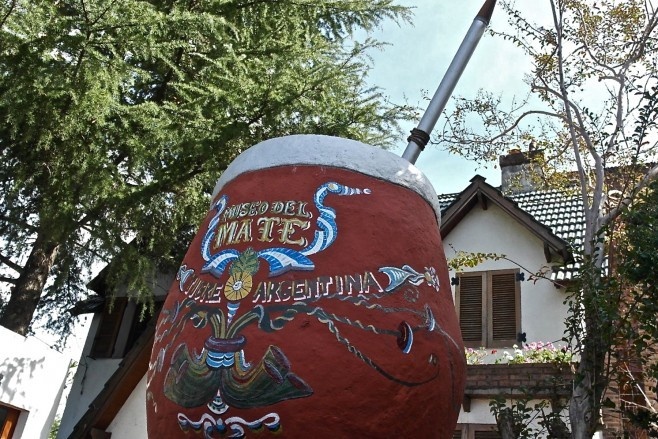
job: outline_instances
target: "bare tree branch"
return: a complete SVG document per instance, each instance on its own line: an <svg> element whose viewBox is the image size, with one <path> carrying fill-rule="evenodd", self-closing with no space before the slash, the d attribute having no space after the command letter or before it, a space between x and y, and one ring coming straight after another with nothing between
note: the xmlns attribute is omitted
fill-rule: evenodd
<svg viewBox="0 0 658 439"><path fill-rule="evenodd" d="M622 199L617 207L612 209L605 215L601 219L602 226L609 224L631 205L636 195L643 189L647 187L650 183L658 178L658 164L657 166L652 167L634 187L628 195Z"/></svg>

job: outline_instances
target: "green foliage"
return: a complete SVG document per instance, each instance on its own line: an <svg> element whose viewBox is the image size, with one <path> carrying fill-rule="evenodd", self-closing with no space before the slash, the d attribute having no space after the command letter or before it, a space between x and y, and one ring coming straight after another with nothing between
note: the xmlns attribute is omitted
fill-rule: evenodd
<svg viewBox="0 0 658 439"><path fill-rule="evenodd" d="M448 267L452 270L460 270L467 267L472 268L488 260L496 261L502 259L506 259L505 255L493 253L473 252L468 252L459 250L447 261Z"/></svg>
<svg viewBox="0 0 658 439"><path fill-rule="evenodd" d="M655 269L658 259L658 215L658 183L654 182L639 198L629 211L624 214L622 218L625 225L622 244L619 248L624 260L618 269L628 282L636 285L641 289L648 292L656 293L655 289L658 284L658 273ZM653 305L653 297L649 297L647 301L642 303L643 307ZM657 309L652 309L648 311L654 314Z"/></svg>
<svg viewBox="0 0 658 439"><path fill-rule="evenodd" d="M656 392L655 384L658 380L658 281L656 268L658 261L658 183L654 182L640 195L638 200L622 217L624 226L618 236L618 253L619 263L616 275L609 286L620 291L623 315L619 322L620 330L618 336L619 344L627 347L626 351L620 352L617 356L619 378L634 388L635 393L644 394L644 400L632 407L621 407L627 409L626 415L637 426L658 435L658 399L646 396ZM631 366L639 361L642 365L642 372Z"/></svg>
<svg viewBox="0 0 658 439"><path fill-rule="evenodd" d="M56 439L58 434L61 423L61 419L60 417L56 417L51 427L51 429L48 436L48 439Z"/></svg>
<svg viewBox="0 0 658 439"><path fill-rule="evenodd" d="M550 400L540 400L533 403L535 389L513 389L519 391L523 396L508 400L501 396L497 397L490 401L490 411L494 414L500 435L503 439L532 438L543 438L548 437L552 438L567 439L571 437L565 421L564 406L563 401L560 396L556 394L550 395Z"/></svg>
<svg viewBox="0 0 658 439"><path fill-rule="evenodd" d="M522 439L540 437L540 430L530 424L535 418L539 407L531 406L529 398L520 398L509 401L500 395L489 402L491 412L494 414L501 435L506 439L509 437ZM542 402L538 403L543 407L546 403Z"/></svg>
<svg viewBox="0 0 658 439"><path fill-rule="evenodd" d="M39 313L49 315L53 330L64 331L65 310L86 293L81 281L94 263L118 259L107 276L111 285L130 285L146 303L155 270L176 265L208 205L209 190L222 171L241 151L264 139L291 134L309 133L344 136L384 147L390 145L398 131L397 121L407 110L387 103L379 90L366 87L367 51L379 45L374 41L353 42L351 35L356 29L370 29L385 19L406 20L408 11L387 0L304 0L296 2L193 0L91 0L75 1L17 0L0 4L0 144L0 236L4 281L13 288L12 300L5 307L30 319L33 305L41 298ZM26 257L39 249L53 261L39 263L50 279L26 279L38 263ZM25 323L12 322L13 329L24 332ZM27 298L19 307L13 300L19 296Z"/></svg>

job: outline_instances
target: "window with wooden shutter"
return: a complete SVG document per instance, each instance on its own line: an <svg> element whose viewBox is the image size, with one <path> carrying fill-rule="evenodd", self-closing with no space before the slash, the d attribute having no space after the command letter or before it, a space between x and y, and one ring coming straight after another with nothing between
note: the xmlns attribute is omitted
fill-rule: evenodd
<svg viewBox="0 0 658 439"><path fill-rule="evenodd" d="M20 411L11 407L0 404L0 439L11 439L13 436L19 416L20 416Z"/></svg>
<svg viewBox="0 0 658 439"><path fill-rule="evenodd" d="M460 326L462 337L464 342L467 346L476 347L485 346L483 335L486 321L486 311L483 293L483 288L485 281L484 273L463 273L459 275L459 283L457 293L457 303Z"/></svg>
<svg viewBox="0 0 658 439"><path fill-rule="evenodd" d="M475 348L482 347L509 347L516 343L517 335L521 330L520 289L520 284L517 278L518 270L495 270L497 271L458 273L459 280L456 292L456 303L462 337L466 346Z"/></svg>
<svg viewBox="0 0 658 439"><path fill-rule="evenodd" d="M517 335L520 331L520 294L519 281L517 281L517 276L518 270L512 270L510 271L495 271L487 273L488 283L489 304L488 308L489 322L487 342L487 346L496 347L509 347L516 343Z"/></svg>

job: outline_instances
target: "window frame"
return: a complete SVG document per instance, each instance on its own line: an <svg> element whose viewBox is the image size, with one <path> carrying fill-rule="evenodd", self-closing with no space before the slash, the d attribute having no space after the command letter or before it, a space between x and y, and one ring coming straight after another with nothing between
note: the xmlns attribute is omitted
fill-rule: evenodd
<svg viewBox="0 0 658 439"><path fill-rule="evenodd" d="M123 324L128 301L127 297L118 297L111 299L107 298L101 315L99 323L97 327L90 353L91 358L100 359L116 358L119 356L115 352L115 348L120 330Z"/></svg>
<svg viewBox="0 0 658 439"><path fill-rule="evenodd" d="M501 348L510 347L517 342L517 336L521 331L521 293L520 282L518 278L519 269L503 269L496 270L465 272L457 273L458 282L455 291L455 306L461 330L462 311L461 292L464 279L480 278L481 294L481 308L480 312L481 322L481 336L479 340L464 340L464 346L472 348L478 348L482 347L491 348ZM494 310L493 306L494 278L501 275L513 275L515 320L513 324L515 328L514 333L514 338L494 339Z"/></svg>
<svg viewBox="0 0 658 439"><path fill-rule="evenodd" d="M124 357L132 348L147 326L150 319L158 316L164 303L165 296L155 296L155 304L154 315L141 320L139 305L135 301L125 297L115 297L112 304L108 298L103 311L92 344L89 356L94 359L119 359Z"/></svg>
<svg viewBox="0 0 658 439"><path fill-rule="evenodd" d="M493 431L497 433L500 438L500 434L496 424L472 424L457 424L454 433L461 432L460 439L475 439L475 433L482 432L491 432ZM452 436L455 438L456 434Z"/></svg>

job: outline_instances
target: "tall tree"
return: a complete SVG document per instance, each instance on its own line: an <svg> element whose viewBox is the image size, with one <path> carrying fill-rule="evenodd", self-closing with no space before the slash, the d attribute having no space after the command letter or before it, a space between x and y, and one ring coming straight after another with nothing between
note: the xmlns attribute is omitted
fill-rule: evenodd
<svg viewBox="0 0 658 439"><path fill-rule="evenodd" d="M650 0L544 0L531 3L530 8L545 8L546 12L537 24L528 18L530 12L519 10L512 1L503 1L512 30L508 32L493 32L517 45L532 61L532 70L527 75L528 96L515 102L482 90L475 99L457 99L455 111L448 115L446 127L434 140L453 152L481 161L494 159L508 150L524 144L545 150L547 175L571 177L584 202L583 214L585 225L580 272L581 288L572 305L573 316L567 334L573 341L580 359L569 409L573 438L591 437L600 426L599 413L607 383L606 361L614 346L615 317L620 302L613 303L602 283L609 251L609 233L615 220L630 204L642 188L658 175L658 166L637 166L655 161L657 151L656 122L658 99L658 53L656 29L658 18L655 2Z"/></svg>
<svg viewBox="0 0 658 439"><path fill-rule="evenodd" d="M386 19L406 20L408 11L389 0L303 0L294 2L263 0L12 0L0 4L0 153L0 243L1 282L10 287L9 299L3 304L0 325L25 335L38 307L51 316L51 327L62 331L67 316L62 311L79 299L83 289L82 280L91 265L122 253L121 263L113 264L113 277L146 292L148 275L159 265L178 259L181 245L206 210L210 187L230 161L245 148L267 138L297 133L339 135L386 147L393 140L401 110L385 102L378 90L366 88L364 78L367 68L364 52L378 44L373 41L355 42L351 37L356 29L369 29ZM127 242L137 237L139 246L126 246Z"/></svg>

